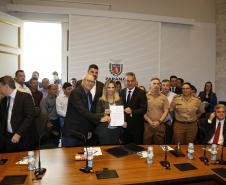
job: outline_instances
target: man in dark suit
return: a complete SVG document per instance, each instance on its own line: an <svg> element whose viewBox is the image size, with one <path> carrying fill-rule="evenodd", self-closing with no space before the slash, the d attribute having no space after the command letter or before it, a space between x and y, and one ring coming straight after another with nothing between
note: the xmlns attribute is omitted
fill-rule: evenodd
<svg viewBox="0 0 226 185"><path fill-rule="evenodd" d="M181 87L177 87L177 80L178 80L177 76L173 75L171 76L170 77L170 82L171 86L170 90L175 93L178 94L182 94L182 88Z"/></svg>
<svg viewBox="0 0 226 185"><path fill-rule="evenodd" d="M127 127L125 130L123 139L126 144L129 143L141 144L143 143L144 123L144 114L146 113L147 109L147 98L145 92L137 87L136 86L136 77L134 73L132 72L128 72L125 79L126 84L126 88L123 89L120 94L122 98L124 107L125 117L127 123Z"/></svg>
<svg viewBox="0 0 226 185"><path fill-rule="evenodd" d="M107 122L111 121L109 116L105 116L101 118L101 115L95 114L95 113L92 101L92 95L90 91L93 87L95 83L95 79L94 79L93 75L87 74L82 81L81 85L76 88L72 91L68 101L68 104L66 116L64 122L63 131L62 146L65 147L76 146L80 146L85 144L84 137L88 140L92 139L93 132L96 125L100 122Z"/></svg>
<svg viewBox="0 0 226 185"><path fill-rule="evenodd" d="M208 120L207 119L203 119L198 123L199 125L199 142L205 144L215 144L226 145L226 139L225 141L226 135L226 124L225 115L226 107L222 104L217 104L215 108L215 112L211 114Z"/></svg>
<svg viewBox="0 0 226 185"><path fill-rule="evenodd" d="M92 75L94 78L95 83L94 83L93 87L90 91L92 95L93 107L95 111L96 109L96 105L99 99L102 95L102 93L104 85L103 83L97 80L98 76L98 70L99 70L97 65L95 64L91 64L88 69L88 74ZM82 80L80 80L76 83L76 87L81 86Z"/></svg>
<svg viewBox="0 0 226 185"><path fill-rule="evenodd" d="M12 152L21 151L29 149L32 145L31 131L32 127L32 123L34 119L34 104L31 95L27 93L21 92L16 89L15 83L12 77L8 76L3 76L5 77L0 78L0 90L5 97L3 99L0 105L0 150L6 152Z"/></svg>

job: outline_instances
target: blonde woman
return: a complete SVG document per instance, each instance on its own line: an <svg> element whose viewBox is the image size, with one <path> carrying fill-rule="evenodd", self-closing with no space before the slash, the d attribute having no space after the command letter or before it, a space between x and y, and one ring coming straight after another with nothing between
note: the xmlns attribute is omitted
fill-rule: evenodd
<svg viewBox="0 0 226 185"><path fill-rule="evenodd" d="M114 81L110 80L108 81L106 81L106 82L103 89L103 94L99 99L98 104L97 102L96 112L102 116L111 114L110 113L110 105L122 105L122 101L120 98L116 88L116 84ZM120 144L120 136L121 136L123 132L123 128L121 127L113 127L108 124L108 122L103 123L101 122L100 122L95 131L96 134L100 145L105 145ZM127 126L126 125L125 123L123 127Z"/></svg>

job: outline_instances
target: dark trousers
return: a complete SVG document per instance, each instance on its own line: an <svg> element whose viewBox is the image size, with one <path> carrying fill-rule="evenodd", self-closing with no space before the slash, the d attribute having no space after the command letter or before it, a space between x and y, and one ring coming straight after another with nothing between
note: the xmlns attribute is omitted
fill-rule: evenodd
<svg viewBox="0 0 226 185"><path fill-rule="evenodd" d="M132 131L134 132L132 132L126 128L125 130L124 128L124 132L122 138L123 144L127 144L134 143L138 145L144 144L143 143L143 136L144 130L136 130L136 132Z"/></svg>
<svg viewBox="0 0 226 185"><path fill-rule="evenodd" d="M121 136L123 132L123 128L121 127L112 128L108 128L108 125L106 124L101 124L101 123L96 127L95 132L96 133L98 140L98 144L101 145L113 145L121 143L119 142L120 140L120 136Z"/></svg>
<svg viewBox="0 0 226 185"><path fill-rule="evenodd" d="M63 137L62 140L62 147L70 147L81 146L85 146L85 141L83 141L79 139L72 137Z"/></svg>
<svg viewBox="0 0 226 185"><path fill-rule="evenodd" d="M19 143L12 143L11 140L14 134L12 133L6 133L4 136L3 140L0 142L2 143L1 146L1 152L7 153L14 152L26 151L27 150L32 149L32 147L30 143L26 140L23 138L20 139Z"/></svg>

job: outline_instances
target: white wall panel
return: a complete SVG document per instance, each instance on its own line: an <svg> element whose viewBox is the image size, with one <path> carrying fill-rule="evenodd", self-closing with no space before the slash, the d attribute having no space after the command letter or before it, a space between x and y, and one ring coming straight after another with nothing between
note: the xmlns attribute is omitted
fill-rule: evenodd
<svg viewBox="0 0 226 185"><path fill-rule="evenodd" d="M20 33L20 27L18 25L14 25L10 23L5 22L0 20L0 36L1 34L0 41L0 45L2 45L8 47L19 48L20 46L20 41L19 37Z"/></svg>
<svg viewBox="0 0 226 185"><path fill-rule="evenodd" d="M216 49L215 42L215 24L197 23L190 25L166 23L139 20L85 16L71 15L69 21L70 37L69 78L74 77L81 79L90 64L94 63L99 65L100 69L99 79L105 82L106 76L110 76L109 68L109 64L111 60L124 65L124 73L131 71L135 72L139 82L148 88L150 79L157 76L162 79L167 78L171 75L174 74L190 82L197 87L198 91L202 90L203 86L206 81L215 81L215 53Z"/></svg>
<svg viewBox="0 0 226 185"><path fill-rule="evenodd" d="M16 54L12 53L11 53L0 51L0 77L7 75L9 75L13 77L14 77L16 70L18 70L20 63L20 56Z"/></svg>
<svg viewBox="0 0 226 185"><path fill-rule="evenodd" d="M161 48L161 62L160 64L161 78L169 78L170 75L174 74L195 85L198 91L203 90L204 83L207 81L215 82L215 58L216 53L215 42L215 24L204 24L198 23L192 26L181 25L177 24L163 23L162 25Z"/></svg>
<svg viewBox="0 0 226 185"><path fill-rule="evenodd" d="M131 71L135 72L139 81L147 87L151 76L158 76L159 68L158 64L159 62L159 43L160 23L149 21L143 21L123 19L98 17L83 16L71 15L69 21L70 37L69 78L74 77L81 79L87 70L88 66L93 63L98 64L100 68L99 80L105 81L106 77L111 75L109 71L109 60L117 61L121 64L123 64L124 73Z"/></svg>

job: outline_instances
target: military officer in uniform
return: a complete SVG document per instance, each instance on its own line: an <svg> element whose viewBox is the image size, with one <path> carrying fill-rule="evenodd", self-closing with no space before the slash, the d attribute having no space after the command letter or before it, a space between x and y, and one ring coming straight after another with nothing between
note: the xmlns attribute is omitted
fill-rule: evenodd
<svg viewBox="0 0 226 185"><path fill-rule="evenodd" d="M194 142L197 134L198 129L197 122L197 121L203 112L204 114L204 108L200 100L197 96L192 95L191 88L191 84L189 83L184 83L182 87L182 95L179 95L175 96L171 104L170 109L171 114L173 115L175 119L173 129L174 133L173 137L175 145L179 142L182 144L187 144L191 142Z"/></svg>

